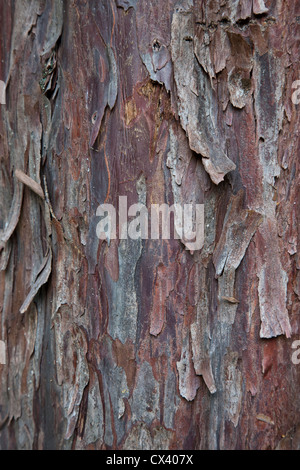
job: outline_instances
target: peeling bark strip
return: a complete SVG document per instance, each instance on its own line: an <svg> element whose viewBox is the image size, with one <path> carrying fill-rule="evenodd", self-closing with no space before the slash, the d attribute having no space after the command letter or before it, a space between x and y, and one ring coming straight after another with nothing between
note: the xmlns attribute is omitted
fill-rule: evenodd
<svg viewBox="0 0 300 470"><path fill-rule="evenodd" d="M261 413L257 415L256 418L261 421L271 425L275 425L274 421L268 416L265 415Z"/></svg>
<svg viewBox="0 0 300 470"><path fill-rule="evenodd" d="M203 349L199 343L201 340L201 334L200 327L199 323L195 323L191 325L191 334L193 357L193 362L196 375L202 375L206 385L212 394L216 392L217 390L210 360L207 356L203 351Z"/></svg>
<svg viewBox="0 0 300 470"><path fill-rule="evenodd" d="M261 325L260 336L267 338L284 334L289 338L292 332L287 308L287 289L288 277L286 271L283 269L278 252L277 236L273 222L267 221L260 229L260 233L258 237L258 241L264 248L264 253L261 261L258 265L258 275L259 281L258 288L260 307Z"/></svg>
<svg viewBox="0 0 300 470"><path fill-rule="evenodd" d="M229 203L221 236L214 251L213 260L216 271L216 276L220 276L225 273L231 270L236 270L244 256L247 248L258 226L262 222L262 218L261 214L251 211L243 209L243 193L241 190L237 195L232 197Z"/></svg>
<svg viewBox="0 0 300 470"><path fill-rule="evenodd" d="M295 85L299 80L299 2L270 0L205 1L201 0L98 0L65 2L61 0L0 1L0 83L5 83L5 101L0 106L0 341L5 343L5 364L0 364L0 449L18 449L163 450L300 448L300 367L293 363L291 347L300 335L299 174L299 139L300 113L295 100ZM196 251L186 239L97 239L97 209L104 201L117 209L120 196L126 196L128 205L193 204L204 206L204 238ZM117 223L116 233L122 233L122 213Z"/></svg>
<svg viewBox="0 0 300 470"><path fill-rule="evenodd" d="M3 249L5 245L8 241L12 235L19 221L22 204L23 194L23 185L16 184L12 203L9 215L9 219L5 226L4 230L0 234L0 249Z"/></svg>
<svg viewBox="0 0 300 470"><path fill-rule="evenodd" d="M191 7L184 8L175 10L172 22L172 38L171 42L172 58L174 69L174 74L179 100L179 108L178 110L181 124L188 136L191 149L201 155L203 164L206 170L215 184L219 184L227 173L235 169L235 164L227 157L224 144L213 116L210 112L215 96L207 78L201 68L197 67L193 48L194 28L194 19Z"/></svg>
<svg viewBox="0 0 300 470"><path fill-rule="evenodd" d="M41 267L35 280L34 281L29 293L25 300L20 309L21 314L25 313L29 307L31 303L42 286L47 282L51 272L52 253L49 249L49 254L45 257Z"/></svg>
<svg viewBox="0 0 300 470"><path fill-rule="evenodd" d="M29 187L33 191L43 199L44 199L44 194L42 189L40 185L35 181L23 172L22 171L17 169L15 172L15 174L18 180Z"/></svg>

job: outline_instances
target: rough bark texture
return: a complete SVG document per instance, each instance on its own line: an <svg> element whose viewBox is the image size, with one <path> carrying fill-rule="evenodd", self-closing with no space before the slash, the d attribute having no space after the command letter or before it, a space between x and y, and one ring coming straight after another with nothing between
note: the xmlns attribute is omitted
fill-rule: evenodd
<svg viewBox="0 0 300 470"><path fill-rule="evenodd" d="M292 0L181 0L74 0L9 0L0 4L1 30L0 79L6 83L6 104L1 106L0 141L0 264L0 339L6 343L6 365L0 365L0 448L32 449L255 449L300 448L300 367L291 362L291 344L300 334L299 184L299 107L292 103L292 83L299 78L300 3ZM97 207L105 201L117 206L119 195L128 196L128 203L205 203L205 242L202 250L191 253L181 240L99 240L96 235Z"/></svg>

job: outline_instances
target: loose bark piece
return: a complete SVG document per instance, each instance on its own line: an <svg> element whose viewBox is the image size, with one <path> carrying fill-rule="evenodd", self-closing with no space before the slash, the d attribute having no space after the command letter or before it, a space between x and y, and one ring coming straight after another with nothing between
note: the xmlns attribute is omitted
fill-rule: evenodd
<svg viewBox="0 0 300 470"><path fill-rule="evenodd" d="M12 203L9 216L9 220L6 225L6 227L2 233L0 231L0 251L4 247L5 243L9 240L13 233L18 223L20 216L22 204L23 194L23 185L19 184L16 184Z"/></svg>
<svg viewBox="0 0 300 470"><path fill-rule="evenodd" d="M275 425L274 421L268 416L262 413L260 413L256 416L257 420L258 420L266 423L271 425Z"/></svg>
<svg viewBox="0 0 300 470"><path fill-rule="evenodd" d="M20 313L23 314L26 312L30 305L42 286L47 282L52 270L52 252L50 248L49 253L44 259L42 263L41 268L32 286L28 295L24 301L20 309Z"/></svg>
<svg viewBox="0 0 300 470"><path fill-rule="evenodd" d="M22 170L16 169L15 174L15 175L19 181L27 186L38 195L43 199L45 198L44 193L40 184L39 184L30 177L23 172Z"/></svg>
<svg viewBox="0 0 300 470"><path fill-rule="evenodd" d="M214 264L216 268L216 276L220 276L224 272L237 269L254 234L257 228L263 219L260 213L242 208L243 202L243 191L239 191L237 195L232 197L228 207L221 236L215 249L213 257Z"/></svg>

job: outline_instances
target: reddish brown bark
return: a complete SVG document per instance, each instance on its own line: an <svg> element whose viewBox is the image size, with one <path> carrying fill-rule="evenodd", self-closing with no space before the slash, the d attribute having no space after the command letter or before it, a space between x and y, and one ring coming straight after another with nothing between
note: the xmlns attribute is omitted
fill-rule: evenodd
<svg viewBox="0 0 300 470"><path fill-rule="evenodd" d="M299 77L299 14L297 2L269 0L195 1L123 0L84 1L36 0L29 2L9 0L0 4L1 40L0 79L6 83L6 103L1 105L0 144L0 262L0 340L6 344L6 364L0 365L0 444L2 449L255 449L300 448L300 402L299 398L300 366L292 363L292 341L299 339L300 262L298 249L299 231L299 106L292 101L293 84ZM192 253L182 240L98 240L96 207L105 202L118 206L119 196L128 196L128 206L138 202L148 204L205 203L205 239L203 248Z"/></svg>

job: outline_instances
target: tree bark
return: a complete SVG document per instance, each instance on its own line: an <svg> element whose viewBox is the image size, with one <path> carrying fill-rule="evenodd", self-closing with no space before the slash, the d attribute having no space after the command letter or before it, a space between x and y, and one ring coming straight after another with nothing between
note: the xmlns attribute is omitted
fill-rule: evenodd
<svg viewBox="0 0 300 470"><path fill-rule="evenodd" d="M294 341L299 339L300 288L299 227L299 108L292 98L299 75L299 4L291 0L233 0L228 2L208 0L93 0L87 1L37 0L9 0L0 4L1 30L0 79L6 84L5 103L1 103L0 152L1 165L0 180L0 339L5 348L5 364L0 365L0 447L6 449L300 449L300 367L292 359ZM151 204L204 204L205 229L203 249L192 251L184 239L120 239L102 240L97 237L98 206L106 202L117 208L120 196L127 196L128 207L133 203Z"/></svg>

